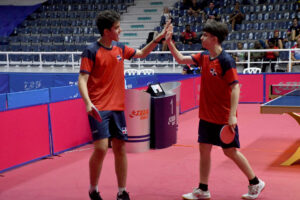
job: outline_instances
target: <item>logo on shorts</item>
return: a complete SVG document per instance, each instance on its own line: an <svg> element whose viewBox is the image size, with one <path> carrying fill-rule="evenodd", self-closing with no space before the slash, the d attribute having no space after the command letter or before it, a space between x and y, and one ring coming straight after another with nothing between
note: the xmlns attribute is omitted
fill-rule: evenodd
<svg viewBox="0 0 300 200"><path fill-rule="evenodd" d="M117 55L118 62L119 61L123 60L121 59L123 58L119 55Z"/></svg>
<svg viewBox="0 0 300 200"><path fill-rule="evenodd" d="M149 109L145 109L143 110L133 110L129 115L130 118L138 117L141 119L139 120L148 119L149 115Z"/></svg>
<svg viewBox="0 0 300 200"><path fill-rule="evenodd" d="M122 132L123 135L127 135L127 131L126 127L123 127L121 128Z"/></svg>

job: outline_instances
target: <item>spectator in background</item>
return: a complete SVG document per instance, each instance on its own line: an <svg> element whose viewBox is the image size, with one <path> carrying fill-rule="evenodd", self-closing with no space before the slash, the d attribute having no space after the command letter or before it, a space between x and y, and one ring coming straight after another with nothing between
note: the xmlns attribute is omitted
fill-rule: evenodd
<svg viewBox="0 0 300 200"><path fill-rule="evenodd" d="M271 65L271 71L274 72L275 72L275 67L276 63L275 62L279 56L279 52L273 52L269 51L265 53L264 62L265 62L267 63L263 63L262 72L266 72L266 69L268 65ZM280 49L276 46L275 45L275 40L273 39L271 39L268 41L269 47L268 49ZM268 62L265 61L270 61Z"/></svg>
<svg viewBox="0 0 300 200"><path fill-rule="evenodd" d="M261 62L264 57L265 53L266 52L251 52L250 56L251 62ZM259 41L255 41L253 49L254 50L264 49ZM261 63L254 63L254 66L252 67L257 67L261 68Z"/></svg>
<svg viewBox="0 0 300 200"><path fill-rule="evenodd" d="M269 48L269 40L274 40L275 44L275 47L276 45L279 49L283 49L283 38L280 38L279 36L279 32L280 31L276 30L275 29L273 38L270 39L265 41L266 47L267 48Z"/></svg>
<svg viewBox="0 0 300 200"><path fill-rule="evenodd" d="M193 16L197 17L199 14L203 14L204 13L203 11L204 7L202 7L202 5L198 2L196 1L198 0L191 0L189 4L188 14L192 16Z"/></svg>
<svg viewBox="0 0 300 200"><path fill-rule="evenodd" d="M191 2L191 0L183 0L182 5L180 9L184 10L188 10L190 6Z"/></svg>
<svg viewBox="0 0 300 200"><path fill-rule="evenodd" d="M245 52L238 52L234 54L233 55L233 59L234 57L236 64L237 62L237 68L238 72L242 72L244 68L248 67L247 66L247 64L238 64L238 62L245 62L247 58L247 53ZM243 50L243 43L239 42L237 44L237 49L239 50ZM242 70L239 70L240 69Z"/></svg>
<svg viewBox="0 0 300 200"><path fill-rule="evenodd" d="M293 46L292 49L296 49L290 53L292 53L291 56L292 61L299 61L299 62L295 63L292 63L291 67L291 71L293 71L293 67L294 65L298 65L300 64L300 37L297 39L297 41L296 45ZM289 71L288 69L287 71Z"/></svg>
<svg viewBox="0 0 300 200"><path fill-rule="evenodd" d="M188 64L184 66L182 72L183 75L188 74L199 74L200 72L200 68L196 65Z"/></svg>
<svg viewBox="0 0 300 200"><path fill-rule="evenodd" d="M172 17L168 7L164 7L162 16L161 17L161 26L165 25L168 20L172 20Z"/></svg>
<svg viewBox="0 0 300 200"><path fill-rule="evenodd" d="M236 30L236 24L241 24L245 16L244 14L244 10L240 7L240 3L238 2L236 2L235 6L231 14L230 15L230 19L229 19L232 26L232 29L233 31Z"/></svg>
<svg viewBox="0 0 300 200"><path fill-rule="evenodd" d="M209 19L213 19L217 21L221 20L220 19L219 12L217 8L215 8L215 6L214 2L210 2L208 7L206 9L205 7L204 13L205 11L203 18L207 20Z"/></svg>
<svg viewBox="0 0 300 200"><path fill-rule="evenodd" d="M191 30L191 28L189 24L188 23L185 27L185 31L181 33L180 39L183 44L190 44L190 45L194 43L196 43L197 37L196 33L195 32Z"/></svg>
<svg viewBox="0 0 300 200"><path fill-rule="evenodd" d="M289 40L294 41L296 41L299 36L300 32L300 27L298 23L298 18L293 18L292 24L290 28L287 31L287 35L289 39Z"/></svg>

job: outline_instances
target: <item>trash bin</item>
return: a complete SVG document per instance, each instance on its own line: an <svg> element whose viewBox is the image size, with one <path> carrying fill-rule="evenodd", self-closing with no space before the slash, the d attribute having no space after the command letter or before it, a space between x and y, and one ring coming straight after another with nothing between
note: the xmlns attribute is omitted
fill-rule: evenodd
<svg viewBox="0 0 300 200"><path fill-rule="evenodd" d="M176 117L176 94L166 94L166 95L158 97L151 96L151 126L150 130L151 134L151 138L150 147L157 149L166 148L176 143L177 139L177 133L176 135L177 130Z"/></svg>
<svg viewBox="0 0 300 200"><path fill-rule="evenodd" d="M126 151L129 153L136 153L148 151L150 148L150 107L151 97L148 93L138 90L132 89L128 89L125 93L125 116L127 128L128 138L126 145Z"/></svg>
<svg viewBox="0 0 300 200"><path fill-rule="evenodd" d="M179 114L180 110L180 89L181 83L179 82L165 82L167 83L162 83L160 84L167 95L168 94L176 94L176 124L178 125Z"/></svg>

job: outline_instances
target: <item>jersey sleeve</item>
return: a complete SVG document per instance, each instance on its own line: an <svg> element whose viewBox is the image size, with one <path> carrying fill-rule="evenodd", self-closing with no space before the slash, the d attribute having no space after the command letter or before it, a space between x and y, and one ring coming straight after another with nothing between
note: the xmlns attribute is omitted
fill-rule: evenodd
<svg viewBox="0 0 300 200"><path fill-rule="evenodd" d="M89 73L87 74L91 73L92 69L94 65L95 59L95 53L93 52L88 48L84 50L81 56L81 62L80 69L80 73Z"/></svg>
<svg viewBox="0 0 300 200"><path fill-rule="evenodd" d="M201 66L201 61L202 63L201 59L202 59L201 53L197 53L199 54L195 54L191 55L191 57L194 62L195 63L199 66Z"/></svg>
<svg viewBox="0 0 300 200"><path fill-rule="evenodd" d="M124 50L124 58L129 60L130 59L136 54L136 50L132 48L125 45Z"/></svg>
<svg viewBox="0 0 300 200"><path fill-rule="evenodd" d="M233 59L229 59L231 60L226 60L225 66L225 70L226 70L224 74L224 78L226 82L230 85L231 85L238 82L238 77L237 72L236 65ZM224 68L223 69L224 71Z"/></svg>

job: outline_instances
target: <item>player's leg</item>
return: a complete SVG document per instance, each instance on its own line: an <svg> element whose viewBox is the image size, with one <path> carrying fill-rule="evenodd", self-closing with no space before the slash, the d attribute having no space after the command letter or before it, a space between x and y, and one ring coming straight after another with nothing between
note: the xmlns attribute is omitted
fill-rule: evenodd
<svg viewBox="0 0 300 200"><path fill-rule="evenodd" d="M189 200L200 199L210 199L210 193L208 189L208 181L211 165L211 152L212 146L211 144L201 143L199 144L200 160L199 170L200 172L200 182L198 188L196 188L190 193L185 194L182 196L184 200L185 199Z"/></svg>
<svg viewBox="0 0 300 200"><path fill-rule="evenodd" d="M94 187L98 185L98 183L104 159L108 148L108 138L103 138L105 139L101 139L94 142L94 150L91 156L89 161L90 179L90 183L92 187Z"/></svg>
<svg viewBox="0 0 300 200"><path fill-rule="evenodd" d="M211 166L211 153L212 145L210 144L201 143L199 144L200 160L200 183L204 184L208 184L209 175Z"/></svg>
<svg viewBox="0 0 300 200"><path fill-rule="evenodd" d="M109 125L109 121L110 113L107 111L100 111L101 113L102 118L102 122L98 122L97 120L90 116L89 117L89 122L91 129L93 139L94 149L89 161L90 184L90 186L89 195L92 200L102 200L98 191L98 184L104 159L107 152L108 146L108 138L110 137L108 125Z"/></svg>
<svg viewBox="0 0 300 200"><path fill-rule="evenodd" d="M223 150L224 154L236 163L237 165L241 170L247 177L249 180L254 178L255 176L255 175L248 161L243 154L236 149L237 148L231 147L233 148L223 148Z"/></svg>
<svg viewBox="0 0 300 200"><path fill-rule="evenodd" d="M248 179L249 180L248 193L243 195L242 198L247 199L256 199L264 188L265 187L265 183L261 180L257 178L254 172L245 156L235 148L233 147L231 148L223 148L223 151L225 155L235 162L235 163L246 176Z"/></svg>
<svg viewBox="0 0 300 200"><path fill-rule="evenodd" d="M113 114L113 119L110 123L110 131L112 135L112 146L114 154L115 162L115 170L117 178L119 191L117 195L117 200L130 200L129 195L126 190L127 172L127 158L125 146L126 145L125 141L128 139L127 134L125 118L124 112L122 111L114 111Z"/></svg>
<svg viewBox="0 0 300 200"><path fill-rule="evenodd" d="M115 170L117 178L118 183L118 187L123 188L127 187L126 186L127 172L127 159L125 145L125 141L114 138L112 140L112 146L114 154L115 160Z"/></svg>
<svg viewBox="0 0 300 200"><path fill-rule="evenodd" d="M213 139L209 136L211 133L212 129L212 124L207 122L203 120L200 120L199 123L198 137L200 158L200 163L199 167L200 175L200 182L198 187L194 189L191 193L184 194L182 197L185 199L191 200L196 199L210 199L211 195L208 189L208 180L210 171L211 163L211 154L212 144L209 143L214 143L214 142L210 140Z"/></svg>

